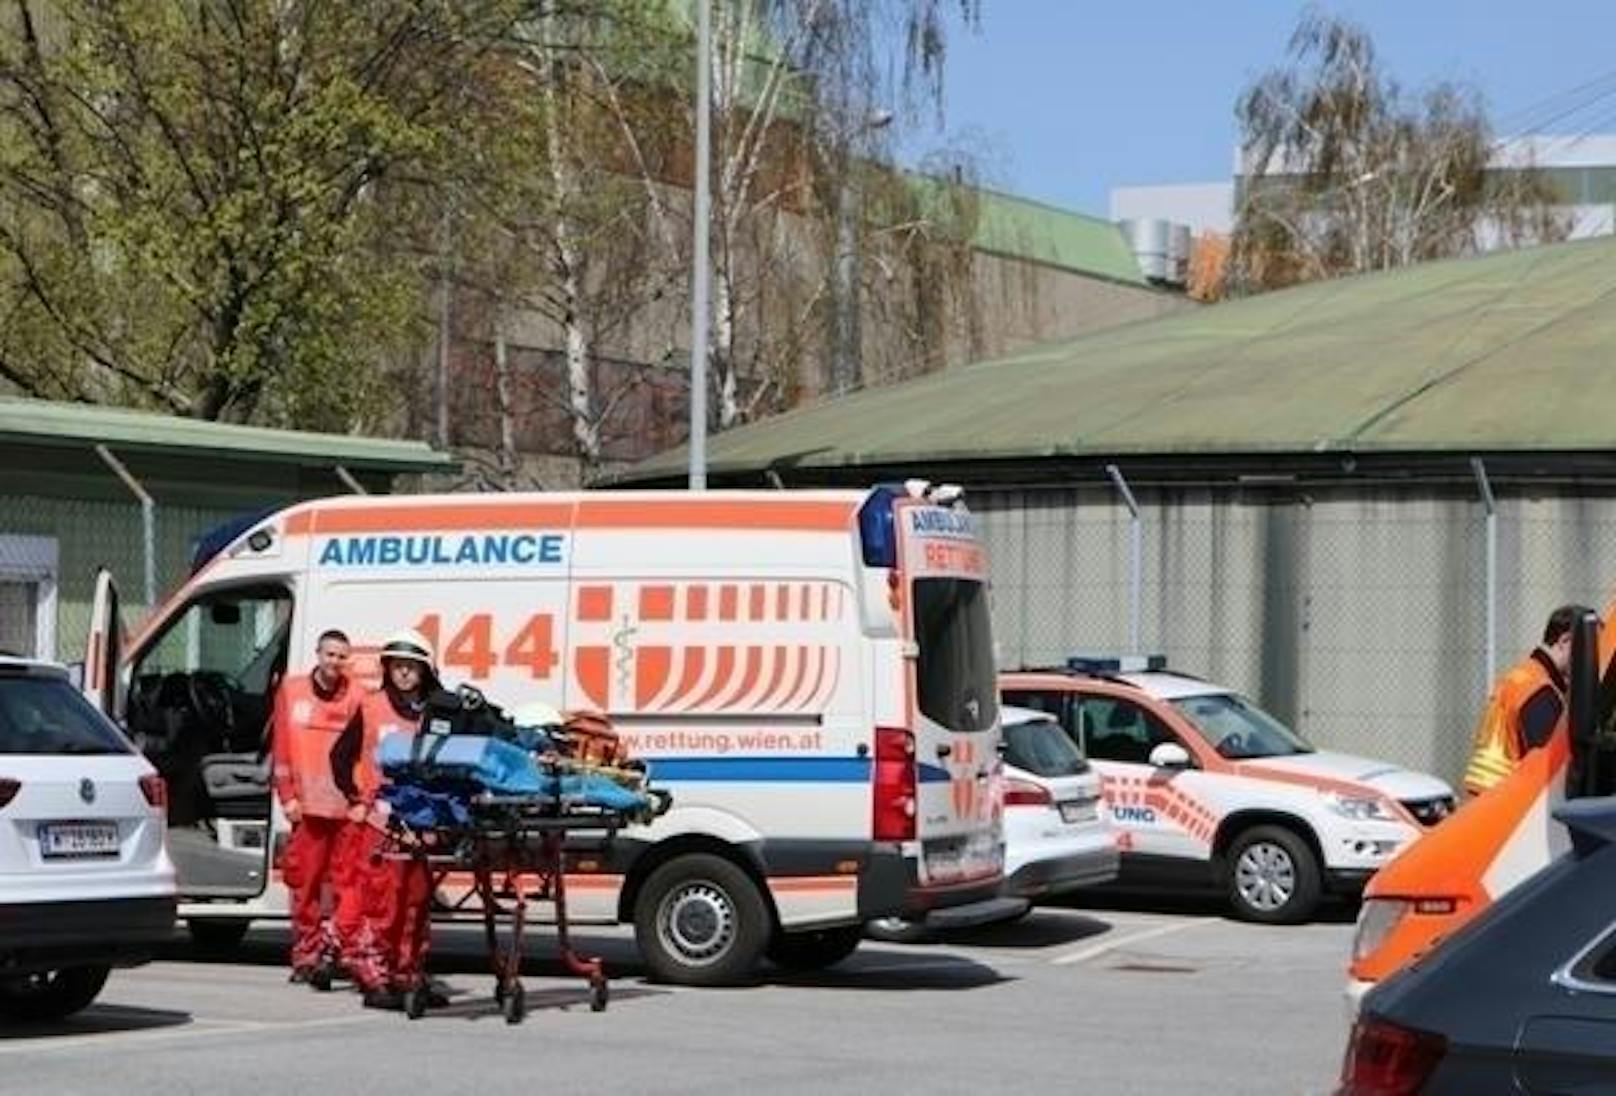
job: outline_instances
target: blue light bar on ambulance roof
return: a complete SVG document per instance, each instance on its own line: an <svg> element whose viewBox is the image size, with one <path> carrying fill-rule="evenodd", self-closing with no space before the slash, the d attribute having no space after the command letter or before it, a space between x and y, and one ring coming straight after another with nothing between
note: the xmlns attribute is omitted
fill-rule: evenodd
<svg viewBox="0 0 1616 1096"><path fill-rule="evenodd" d="M897 564L897 553L895 519L895 503L897 499L907 497L908 493L902 485L885 484L876 486L858 512L858 522L863 563L868 567L896 568Z"/></svg>
<svg viewBox="0 0 1616 1096"><path fill-rule="evenodd" d="M232 519L203 533L192 541L191 573L194 574L243 534L279 511L282 507L276 506Z"/></svg>
<svg viewBox="0 0 1616 1096"><path fill-rule="evenodd" d="M1110 674L1136 672L1152 672L1164 670L1167 665L1166 656L1161 654L1152 655L1120 656L1086 655L1069 657L1066 664L1068 668L1076 672L1095 674Z"/></svg>
<svg viewBox="0 0 1616 1096"><path fill-rule="evenodd" d="M962 486L948 484L934 485L923 479L913 479L897 484L881 484L874 487L870 496L861 507L858 516L863 564L870 567L896 568L898 564L895 521L895 502L900 499L913 499L937 506L951 508L962 503L964 494Z"/></svg>

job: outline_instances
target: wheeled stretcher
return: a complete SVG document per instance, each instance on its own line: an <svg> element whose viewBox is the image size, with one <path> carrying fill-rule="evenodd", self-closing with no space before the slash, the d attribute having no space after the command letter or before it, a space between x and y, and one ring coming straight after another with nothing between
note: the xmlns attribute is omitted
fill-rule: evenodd
<svg viewBox="0 0 1616 1096"><path fill-rule="evenodd" d="M509 1024L519 1023L527 1011L520 970L531 903L551 903L563 965L568 972L589 981L591 1010L605 1010L610 988L600 958L579 954L572 945L567 909L566 872L569 839L597 848L627 825L648 822L668 810L671 797L648 786L645 766L587 755L559 736L530 736L495 724L496 735L458 732L463 721L427 719L423 733L406 742L384 743L379 759L392 784L382 790L391 810L380 855L389 859L417 861L430 876L432 893L444 892L451 876L461 876L454 910L468 913L474 902L481 913L488 955L495 979L494 996ZM405 1011L412 1020L426 1013L430 994L424 983L406 992ZM473 712L486 711L478 696ZM508 928L501 942L501 920Z"/></svg>

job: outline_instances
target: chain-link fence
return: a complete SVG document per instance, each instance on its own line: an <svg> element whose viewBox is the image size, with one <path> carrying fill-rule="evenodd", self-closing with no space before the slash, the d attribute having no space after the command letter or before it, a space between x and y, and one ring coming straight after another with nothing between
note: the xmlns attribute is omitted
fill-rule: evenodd
<svg viewBox="0 0 1616 1096"><path fill-rule="evenodd" d="M0 495L0 650L74 662L83 657L97 568L108 566L119 581L124 621L131 627L149 610L144 594L145 547L141 507L135 501ZM188 575L195 538L236 515L234 511L175 504L159 499L155 507L155 594L160 600Z"/></svg>
<svg viewBox="0 0 1616 1096"><path fill-rule="evenodd" d="M1132 516L1117 489L1086 486L1066 489L972 491L972 505L982 519L993 560L996 634L1004 667L1053 665L1076 653L1128 652L1136 610L1142 651L1164 654L1173 666L1251 694L1319 746L1382 758L1457 780L1468 753L1471 731L1489 685L1488 619L1493 620L1496 674L1533 648L1553 607L1578 601L1602 610L1616 585L1616 494L1527 494L1498 489L1493 583L1489 598L1487 510L1477 493L1444 487L1356 488L1276 493L1136 488L1141 552L1135 577Z"/></svg>

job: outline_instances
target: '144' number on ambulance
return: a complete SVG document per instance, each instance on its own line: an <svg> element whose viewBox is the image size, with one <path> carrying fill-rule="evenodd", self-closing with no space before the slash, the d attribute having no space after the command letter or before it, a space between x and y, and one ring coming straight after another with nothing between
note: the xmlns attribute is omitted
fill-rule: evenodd
<svg viewBox="0 0 1616 1096"><path fill-rule="evenodd" d="M491 613L477 613L465 618L445 644L439 643L445 632L440 614L431 613L422 617L414 626L440 653L442 667L461 669L472 680L487 679L498 665L525 669L533 679L542 680L549 678L559 659L553 643L553 617L548 614L534 614L507 640L498 652L493 617Z"/></svg>

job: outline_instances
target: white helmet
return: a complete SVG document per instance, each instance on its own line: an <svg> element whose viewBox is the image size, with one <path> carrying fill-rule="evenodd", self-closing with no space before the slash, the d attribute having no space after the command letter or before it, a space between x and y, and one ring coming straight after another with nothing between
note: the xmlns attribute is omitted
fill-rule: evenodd
<svg viewBox="0 0 1616 1096"><path fill-rule="evenodd" d="M418 632L412 629L406 629L393 634L383 643L379 656L380 660L385 661L390 659L409 660L421 663L430 671L435 669L435 656L430 642Z"/></svg>
<svg viewBox="0 0 1616 1096"><path fill-rule="evenodd" d="M517 727L558 727L563 725L565 721L557 709L541 701L530 701L511 709L508 714Z"/></svg>

